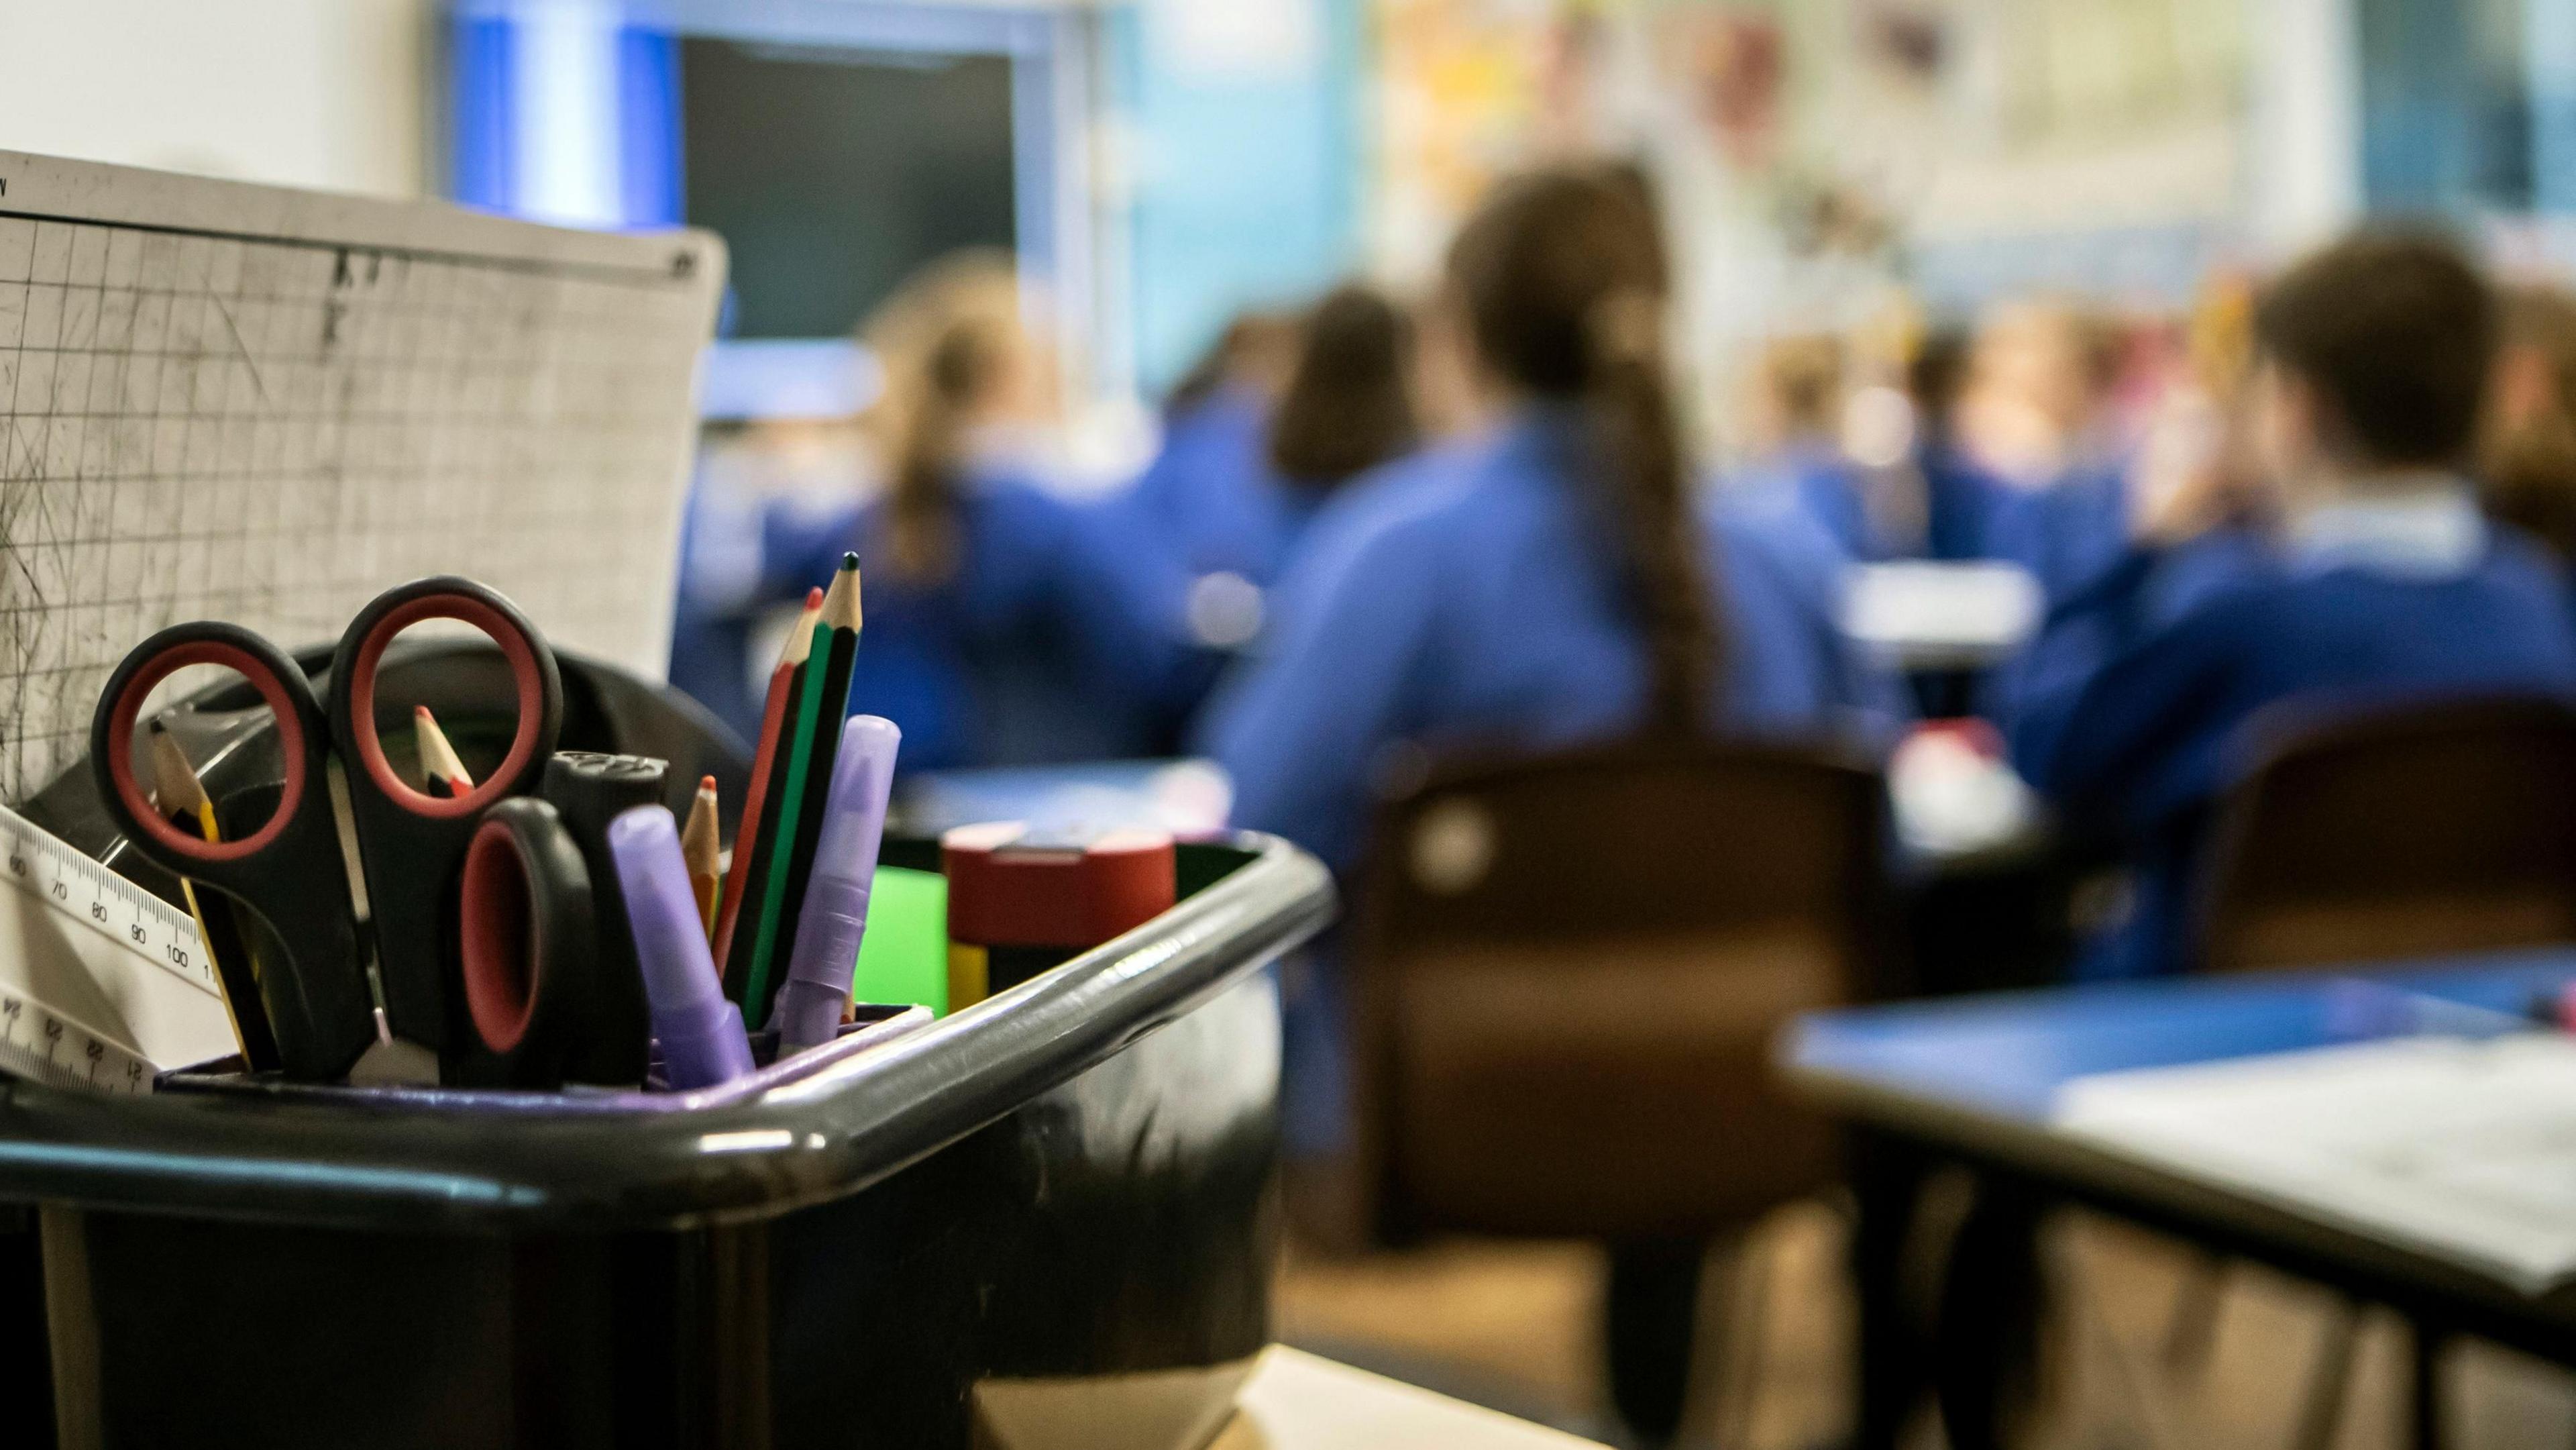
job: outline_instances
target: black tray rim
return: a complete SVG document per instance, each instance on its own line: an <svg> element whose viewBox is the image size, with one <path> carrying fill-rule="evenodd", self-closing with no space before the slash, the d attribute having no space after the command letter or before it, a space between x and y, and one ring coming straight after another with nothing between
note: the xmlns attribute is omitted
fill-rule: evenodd
<svg viewBox="0 0 2576 1450"><path fill-rule="evenodd" d="M499 1114L472 1094L224 1091L110 1099L24 1080L0 1080L0 1203L395 1232L502 1233L675 1229L773 1216L863 1190L1108 1059L1321 932L1337 911L1333 877L1316 858L1278 837L1239 831L1214 843L1243 854L1242 864L1145 925L993 998L860 1052L817 1052L812 1070L773 1075L757 1092L676 1111L565 1097L556 1110L522 1102Z"/></svg>

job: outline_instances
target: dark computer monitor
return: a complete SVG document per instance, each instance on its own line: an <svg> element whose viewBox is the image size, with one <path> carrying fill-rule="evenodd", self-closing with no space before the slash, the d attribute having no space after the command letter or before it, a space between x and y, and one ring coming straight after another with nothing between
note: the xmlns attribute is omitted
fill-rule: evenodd
<svg viewBox="0 0 2576 1450"><path fill-rule="evenodd" d="M959 248L1015 245L1012 60L1006 56L899 52L693 37L682 39L681 75L685 218L722 234L730 250L730 336L749 339L845 336L916 269Z"/></svg>

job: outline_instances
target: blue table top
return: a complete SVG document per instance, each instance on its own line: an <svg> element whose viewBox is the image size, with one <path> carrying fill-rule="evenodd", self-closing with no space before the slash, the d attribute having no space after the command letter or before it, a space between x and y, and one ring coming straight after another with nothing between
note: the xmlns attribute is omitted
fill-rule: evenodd
<svg viewBox="0 0 2576 1450"><path fill-rule="evenodd" d="M2329 972L2165 979L1849 1009L1806 1015L1795 1024L1781 1048L1781 1061L1793 1078L1865 1088L1922 1104L2035 1123L2047 1116L2059 1087L2075 1077L2118 1070L2199 1063L2343 1043L2402 1032L2407 1015L2442 1017L2442 1003L2519 1015L2539 996L2576 982L2576 951L2552 950Z"/></svg>

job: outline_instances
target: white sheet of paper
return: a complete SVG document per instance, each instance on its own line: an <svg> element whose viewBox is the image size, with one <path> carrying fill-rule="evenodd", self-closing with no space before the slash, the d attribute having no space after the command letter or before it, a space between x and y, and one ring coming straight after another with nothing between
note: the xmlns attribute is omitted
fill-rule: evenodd
<svg viewBox="0 0 2576 1450"><path fill-rule="evenodd" d="M2220 1184L2333 1225L2366 1232L2460 1264L2536 1295L2576 1275L2576 1039L2537 1032L2482 1040L2412 1037L2200 1065L2080 1077L2062 1089L2053 1113L2056 1127L2089 1144L2199 1180Z"/></svg>
<svg viewBox="0 0 2576 1450"><path fill-rule="evenodd" d="M1842 625L1853 640L1887 652L1906 667L1970 666L1993 661L2025 643L2037 629L2043 609L2042 592L2035 577L2020 565L1998 562L1915 561L1854 566L1846 575Z"/></svg>

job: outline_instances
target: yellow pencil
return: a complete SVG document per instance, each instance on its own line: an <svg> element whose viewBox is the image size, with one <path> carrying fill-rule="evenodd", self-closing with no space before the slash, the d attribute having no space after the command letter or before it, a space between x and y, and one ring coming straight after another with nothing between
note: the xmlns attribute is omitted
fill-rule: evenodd
<svg viewBox="0 0 2576 1450"><path fill-rule="evenodd" d="M209 961L215 971L234 1036L246 1063L256 1072L282 1065L263 1008L256 995L256 963L230 960L228 954L219 951L192 880L181 877L182 891ZM221 832L215 808L182 748L157 719L147 726L154 779L155 804L164 814L192 821L206 842L220 842Z"/></svg>

